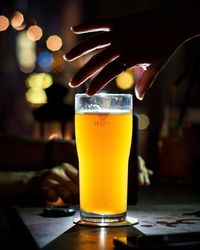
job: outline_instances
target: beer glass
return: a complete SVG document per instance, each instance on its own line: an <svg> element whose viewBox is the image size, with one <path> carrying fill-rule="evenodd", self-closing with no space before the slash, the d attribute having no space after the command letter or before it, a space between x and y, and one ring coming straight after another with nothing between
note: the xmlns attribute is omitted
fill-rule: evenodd
<svg viewBox="0 0 200 250"><path fill-rule="evenodd" d="M132 137L132 94L108 94L104 93L90 96L86 94L75 94L75 132L79 164L80 206L80 216L82 221L96 224L107 223L121 222L126 219L127 203L128 166L129 157Z"/></svg>

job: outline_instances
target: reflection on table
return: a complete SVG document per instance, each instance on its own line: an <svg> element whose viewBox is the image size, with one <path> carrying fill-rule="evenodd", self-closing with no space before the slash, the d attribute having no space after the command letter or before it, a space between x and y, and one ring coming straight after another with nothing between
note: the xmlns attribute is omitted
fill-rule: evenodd
<svg viewBox="0 0 200 250"><path fill-rule="evenodd" d="M139 218L139 223L133 226L115 227L98 227L75 225L73 222L75 218L79 217L79 212L78 207L76 207L77 211L75 215L69 217L55 218L50 218L42 217L41 214L44 208L15 208L15 217L21 221L21 225L22 231L18 230L18 243L24 248L32 246L32 249L57 249L62 250L67 249L71 250L94 249L114 249L113 240L115 236L122 237L144 233L145 234L167 234L185 232L200 232L200 219L198 211L200 210L200 201L198 192L192 192L195 191L184 186L176 187L172 186L168 186L160 188L154 187L140 191L139 195L140 197L138 204L128 207L128 216ZM29 236L29 241L27 241L25 246L24 239L25 231ZM19 229L19 224L15 226L16 230Z"/></svg>

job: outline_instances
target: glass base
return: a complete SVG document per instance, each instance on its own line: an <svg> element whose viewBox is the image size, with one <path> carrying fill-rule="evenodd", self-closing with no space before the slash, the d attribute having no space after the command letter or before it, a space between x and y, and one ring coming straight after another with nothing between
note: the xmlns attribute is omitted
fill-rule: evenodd
<svg viewBox="0 0 200 250"><path fill-rule="evenodd" d="M74 221L75 224L85 226L102 227L116 227L131 226L139 223L139 222L138 218L135 218L127 216L125 221L120 222L108 223L98 223L82 221L81 218L75 218Z"/></svg>
<svg viewBox="0 0 200 250"><path fill-rule="evenodd" d="M82 210L80 212L81 221L97 224L102 224L107 223L105 224L111 223L115 223L122 222L126 220L126 212L119 214L100 214L88 213Z"/></svg>

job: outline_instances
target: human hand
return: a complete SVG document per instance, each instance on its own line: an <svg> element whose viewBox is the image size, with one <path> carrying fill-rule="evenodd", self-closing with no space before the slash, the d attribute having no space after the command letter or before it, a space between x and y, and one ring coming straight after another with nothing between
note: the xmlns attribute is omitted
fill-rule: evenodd
<svg viewBox="0 0 200 250"><path fill-rule="evenodd" d="M53 202L57 201L59 197L60 199L66 203L72 203L77 202L79 190L79 183L78 170L74 167L68 163L64 163L59 166L49 169L41 171L35 172L35 175L31 178L27 184L28 188L28 192L37 196L42 196L45 200Z"/></svg>
<svg viewBox="0 0 200 250"><path fill-rule="evenodd" d="M149 177L153 175L153 171L147 168L146 167L144 159L140 156L138 156L138 180L139 186L149 186L150 184L150 179Z"/></svg>
<svg viewBox="0 0 200 250"><path fill-rule="evenodd" d="M75 34L82 34L93 33L98 31L99 33L93 36L76 46L65 55L65 60L72 61L95 50L101 49L100 52L95 54L91 58L72 78L70 84L71 87L76 87L84 83L87 79L92 78L95 73L96 75L91 81L87 91L88 95L93 95L109 83L113 79L124 70L131 67L134 67L137 80L135 90L136 96L138 99L142 99L146 91L152 84L172 54L177 48L186 38L181 29L177 32L180 24L175 21L176 15L171 14L170 17L168 11L159 10L147 11L124 17L90 23L82 24L71 28ZM137 78L137 68L141 77ZM141 75L141 67L145 68Z"/></svg>

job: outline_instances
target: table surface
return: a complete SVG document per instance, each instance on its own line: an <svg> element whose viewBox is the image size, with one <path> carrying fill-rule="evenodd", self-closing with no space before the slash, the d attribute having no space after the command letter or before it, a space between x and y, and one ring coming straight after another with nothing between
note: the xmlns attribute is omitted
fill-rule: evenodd
<svg viewBox="0 0 200 250"><path fill-rule="evenodd" d="M37 248L46 250L55 249L63 250L66 249L70 250L99 249L114 249L113 240L115 236L119 237L124 236L134 235L141 232L145 234L168 234L184 232L200 232L200 217L194 214L192 214L200 210L200 199L199 192L194 192L193 188L191 189L183 185L174 187L173 185L165 187L165 185L161 188L156 186L154 187L142 189L139 192L138 204L129 206L127 215L131 217L135 217L139 219L139 223L133 226L117 227L97 227L78 225L74 224L73 220L79 217L79 210L76 211L75 215L69 217L53 218L42 217L41 214L44 208L24 208L16 207L15 209L17 213L31 237Z"/></svg>

